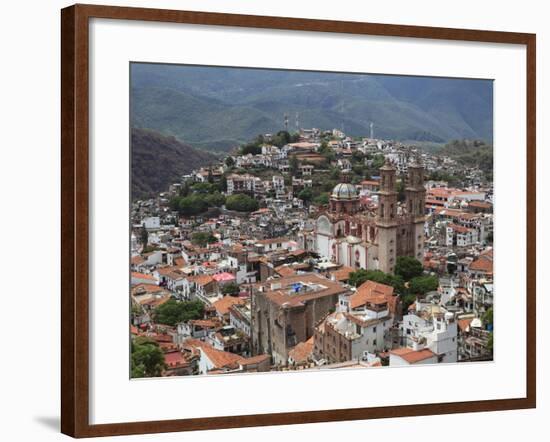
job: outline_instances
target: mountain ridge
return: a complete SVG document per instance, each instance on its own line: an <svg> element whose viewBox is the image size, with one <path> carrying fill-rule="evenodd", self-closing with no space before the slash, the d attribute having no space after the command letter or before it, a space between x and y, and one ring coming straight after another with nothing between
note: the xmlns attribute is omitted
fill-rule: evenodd
<svg viewBox="0 0 550 442"><path fill-rule="evenodd" d="M132 127L150 128L166 135L172 135L201 149L212 150L229 150L261 133L276 132L283 129L283 114L289 114L289 128L294 130L296 112L301 127L338 128L353 136L369 135L370 121L374 123L375 136L380 138L442 142L460 138L479 139L492 143L492 103L493 93L491 80L474 80L422 77L346 74L235 68L224 68L133 63L131 69Z"/></svg>
<svg viewBox="0 0 550 442"><path fill-rule="evenodd" d="M187 144L181 142L173 136L165 136L155 131L148 129L133 128L131 135L131 161L132 165L131 170L132 176L131 183L132 199L151 197L159 192L168 190L170 184L180 181L181 175L188 173L197 168L213 163L217 159L214 155L197 149Z"/></svg>

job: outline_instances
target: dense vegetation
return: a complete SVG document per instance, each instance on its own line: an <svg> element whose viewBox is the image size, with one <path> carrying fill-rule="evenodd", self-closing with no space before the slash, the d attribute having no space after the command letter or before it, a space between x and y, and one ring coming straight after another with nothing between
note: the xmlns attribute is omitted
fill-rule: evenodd
<svg viewBox="0 0 550 442"><path fill-rule="evenodd" d="M402 256L397 258L396 263L395 270L395 274L402 277L404 281L408 281L415 277L421 276L423 272L423 268L422 263L413 257Z"/></svg>
<svg viewBox="0 0 550 442"><path fill-rule="evenodd" d="M468 167L477 167L484 172L487 179L492 180L493 170L493 146L489 145L482 141L476 140L453 140L447 144L439 151L439 155L446 155L454 159L461 164Z"/></svg>
<svg viewBox="0 0 550 442"><path fill-rule="evenodd" d="M222 293L225 295L237 296L239 293L239 289L240 291L239 285L235 282L230 282L222 286Z"/></svg>
<svg viewBox="0 0 550 442"><path fill-rule="evenodd" d="M181 322L185 322L194 319L199 319L203 317L204 311L204 304L198 300L181 302L174 299L171 299L157 307L154 311L153 316L154 321L159 324L163 324L173 326Z"/></svg>
<svg viewBox="0 0 550 442"><path fill-rule="evenodd" d="M194 232L191 236L191 242L196 245L200 247L204 247L208 244L213 243L217 241L217 238L210 233L208 232Z"/></svg>
<svg viewBox="0 0 550 442"><path fill-rule="evenodd" d="M137 337L131 341L131 378L154 377L162 376L161 375L166 366L163 353L156 342L148 338L142 337Z"/></svg>
<svg viewBox="0 0 550 442"><path fill-rule="evenodd" d="M424 274L421 262L412 257L398 257L394 275L383 272L379 270L368 270L360 269L350 274L349 283L354 286L358 287L368 280L388 285L394 287L396 293L400 295L404 311L416 300L417 296L422 296L431 291L437 290L440 282L436 276Z"/></svg>
<svg viewBox="0 0 550 442"><path fill-rule="evenodd" d="M198 147L227 151L251 139L259 133L275 133L283 128L283 115L288 113L290 126L295 127L296 112L301 127L343 128L349 135L364 135L369 133L370 121L374 122L375 136L390 139L442 142L463 138L492 140L492 87L490 81L416 77L316 73L310 72L179 66L162 66L143 64L132 64L132 126L137 127L148 127L163 133L174 135Z"/></svg>
<svg viewBox="0 0 550 442"><path fill-rule="evenodd" d="M173 137L167 137L151 130L137 129L132 129L131 139L132 181L132 199L149 197L162 191L166 191L169 185L174 182L179 182L182 174L188 173L195 169L215 161L215 156L196 149L179 141Z"/></svg>
<svg viewBox="0 0 550 442"><path fill-rule="evenodd" d="M234 194L227 197L225 206L228 210L232 210L242 212L249 212L257 210L259 207L258 201L251 197L247 195L243 194Z"/></svg>
<svg viewBox="0 0 550 442"><path fill-rule="evenodd" d="M404 281L400 276L388 274L383 272L379 270L369 270L359 269L356 271L351 273L349 280L350 284L356 287L358 287L368 280L391 286L398 292L404 292Z"/></svg>
<svg viewBox="0 0 550 442"><path fill-rule="evenodd" d="M180 215L187 216L194 216L205 212L209 209L215 207L219 208L225 204L226 200L225 196L221 192L225 186L225 181L218 183L196 183L192 185L184 184L180 190L180 194L172 197L169 203L171 210L177 211Z"/></svg>

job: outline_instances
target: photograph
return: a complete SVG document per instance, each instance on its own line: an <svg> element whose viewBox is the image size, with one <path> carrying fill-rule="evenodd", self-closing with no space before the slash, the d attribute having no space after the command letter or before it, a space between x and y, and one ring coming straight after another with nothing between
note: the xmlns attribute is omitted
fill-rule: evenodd
<svg viewBox="0 0 550 442"><path fill-rule="evenodd" d="M0 440L57 442L71 439L138 442L211 441L265 442L298 441L331 442L347 439L426 441L427 437L442 437L446 442L523 440L531 434L545 434L550 413L550 384L539 376L550 371L549 330L542 322L550 297L544 295L545 253L550 247L550 230L544 227L545 214L550 218L550 172L549 125L550 89L539 81L550 76L550 26L543 2L466 1L451 10L435 0L382 2L328 1L161 0L68 2L5 2L3 27L2 103L5 114L2 216L6 313L2 317L6 337L1 390L5 414ZM17 304L25 307L23 317L6 309Z"/></svg>
<svg viewBox="0 0 550 442"><path fill-rule="evenodd" d="M129 378L315 371L319 370L388 368L434 364L493 363L494 324L493 257L493 78L459 78L257 68L129 62L130 155L129 239Z"/></svg>

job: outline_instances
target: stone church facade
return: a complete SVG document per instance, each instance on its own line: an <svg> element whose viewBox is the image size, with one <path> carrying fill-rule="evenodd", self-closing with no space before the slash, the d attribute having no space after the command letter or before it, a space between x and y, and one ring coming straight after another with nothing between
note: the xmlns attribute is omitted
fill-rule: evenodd
<svg viewBox="0 0 550 442"><path fill-rule="evenodd" d="M404 256L411 256L421 261L424 253L425 196L424 179L424 168L415 161L408 166L407 183L405 189L405 201L398 205L398 194L396 190L396 168L387 161L380 169L380 189L378 193L378 205L376 209L362 209L356 187L346 182L337 184L331 194L328 210L320 214L315 221L314 238L315 251L321 256L329 258L332 262L358 269L379 270L389 273L393 273L397 257Z"/></svg>

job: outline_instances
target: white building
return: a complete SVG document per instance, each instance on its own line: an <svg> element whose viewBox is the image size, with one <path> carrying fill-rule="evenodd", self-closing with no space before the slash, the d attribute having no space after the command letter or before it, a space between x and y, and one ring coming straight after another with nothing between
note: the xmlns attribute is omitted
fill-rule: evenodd
<svg viewBox="0 0 550 442"><path fill-rule="evenodd" d="M479 237L477 229L462 226L455 224L448 224L446 227L446 233L445 244L450 247L454 246L463 247L468 247L473 245L479 242Z"/></svg>
<svg viewBox="0 0 550 442"><path fill-rule="evenodd" d="M416 305L416 310L404 316L399 328L399 334L402 346L415 350L430 349L437 357L437 362L442 363L448 363L457 362L457 350L458 346L457 337L457 323L453 313L447 311L442 307L432 304L423 304L417 300Z"/></svg>
<svg viewBox="0 0 550 442"><path fill-rule="evenodd" d="M156 216L154 217L149 217L143 218L141 222L141 226L144 227L149 230L153 230L160 229L160 217Z"/></svg>
<svg viewBox="0 0 550 442"><path fill-rule="evenodd" d="M236 174L232 174L227 177L227 194L230 195L236 193L256 193L256 187L261 184L261 179L252 175L246 174L240 175Z"/></svg>

